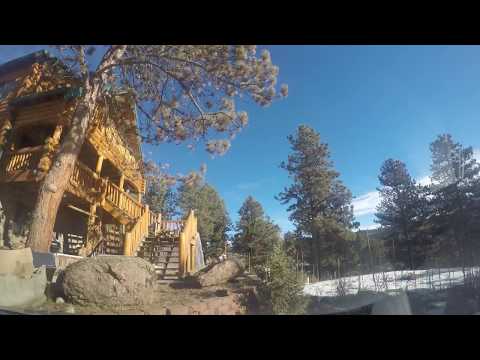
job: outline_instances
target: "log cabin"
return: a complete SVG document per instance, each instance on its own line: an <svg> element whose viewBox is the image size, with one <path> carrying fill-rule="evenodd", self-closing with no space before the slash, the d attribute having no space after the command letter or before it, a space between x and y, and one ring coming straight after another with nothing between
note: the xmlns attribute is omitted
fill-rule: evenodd
<svg viewBox="0 0 480 360"><path fill-rule="evenodd" d="M197 228L197 219L192 210L185 220L166 220L159 214L152 212L142 200L146 186L135 104L126 94L118 94L113 109L98 104L87 135L57 214L50 251L78 256L112 255L141 256L166 268L178 257L177 276L193 272L200 262L198 254L201 249ZM69 126L79 91L75 77L69 75L63 63L44 50L8 62L0 66L0 198L4 219L0 235L4 245L12 246L16 243L24 243L28 232L29 218L35 203L39 186L55 160L55 156Z"/></svg>

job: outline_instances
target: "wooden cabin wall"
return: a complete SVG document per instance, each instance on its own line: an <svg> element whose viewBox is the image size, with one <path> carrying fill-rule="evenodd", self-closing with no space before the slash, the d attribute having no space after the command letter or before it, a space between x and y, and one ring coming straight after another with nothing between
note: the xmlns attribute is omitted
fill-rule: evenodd
<svg viewBox="0 0 480 360"><path fill-rule="evenodd" d="M46 124L53 125L65 123L64 113L66 105L65 101L56 99L58 100L43 101L32 105L18 107L18 108L13 111L14 123L15 128L28 127L34 124Z"/></svg>
<svg viewBox="0 0 480 360"><path fill-rule="evenodd" d="M99 154L100 154L110 161L113 165L123 172L126 177L132 182L137 189L138 192L143 193L143 177L140 171L138 162L121 137L118 131L114 127L109 126L105 127L98 127L92 131L88 139L91 144L96 148Z"/></svg>
<svg viewBox="0 0 480 360"><path fill-rule="evenodd" d="M16 80L22 78L26 75L31 71L32 67L31 65L27 65L27 66L20 67L12 71L7 72L9 73L5 73L2 75L0 75L0 84L6 82L8 82Z"/></svg>
<svg viewBox="0 0 480 360"><path fill-rule="evenodd" d="M68 131L69 121L74 110L75 100L66 101L59 93L49 93L38 97L38 93L47 92L56 87L47 85L51 78L46 79L40 72L43 67L35 64L0 76L0 84L10 81L16 81L23 91L20 96L29 96L24 100L10 104L11 97L0 99L0 146L3 141L9 148L16 142L17 148L32 145L37 145L52 135L52 131L58 124L56 134L61 134L60 140ZM143 194L145 190L144 176L141 171L141 154L135 133L136 129L125 135L123 131L119 131L116 124L126 125L135 124L135 112L128 106L118 106L121 111L109 114L121 120L115 121L99 122L89 133L79 160L93 170L102 162L98 155L104 157L101 175L107 175L117 185L122 182L126 191ZM19 181L10 183L3 182L0 186L0 201L5 215L4 226L0 228L0 239L6 238L7 243L14 241L18 243L25 242L28 228L28 213L32 211L36 200L38 184L32 179ZM88 211L89 205L82 196L76 196L69 191L69 203L62 202L57 215L54 232L64 235L65 242L71 244L62 250L67 253L75 254L86 239L88 230L88 216L68 207L72 199L76 202L81 203L80 208ZM120 224L109 214L98 207L97 214L105 227L112 250L116 247L122 250L125 226ZM4 135L10 131L12 143L6 144ZM0 226L2 220L0 214Z"/></svg>

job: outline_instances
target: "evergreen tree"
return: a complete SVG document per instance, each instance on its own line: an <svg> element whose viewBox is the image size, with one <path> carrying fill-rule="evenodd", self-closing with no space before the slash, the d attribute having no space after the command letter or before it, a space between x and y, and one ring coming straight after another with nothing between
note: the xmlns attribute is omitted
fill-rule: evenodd
<svg viewBox="0 0 480 360"><path fill-rule="evenodd" d="M214 188L208 184L200 177L192 180L190 176L182 180L178 190L178 206L185 217L192 208L195 212L198 219L198 230L200 235L205 256L218 256L223 252L228 240L228 232L230 228L230 219L223 200Z"/></svg>
<svg viewBox="0 0 480 360"><path fill-rule="evenodd" d="M338 268L338 262L345 257L345 248L342 243L345 238L346 230L353 227L353 209L351 205L352 194L338 179L339 173L334 170L327 144L321 143L319 134L313 129L305 125L300 125L296 134L288 137L292 150L287 162L282 162L281 167L288 172L293 183L276 197L284 204L289 204L290 219L295 225L302 241L309 244L309 262L313 264L315 268L333 272Z"/></svg>
<svg viewBox="0 0 480 360"><path fill-rule="evenodd" d="M385 257L384 236L379 228L374 230L361 230L356 233L356 243L360 266L359 267L362 273L370 273L384 270L387 264L387 261Z"/></svg>
<svg viewBox="0 0 480 360"><path fill-rule="evenodd" d="M144 203L149 205L149 209L157 213L161 213L163 218L170 219L177 215L176 206L176 198L173 186L175 183L175 179L161 171L160 167L151 162L144 164L147 185L144 199Z"/></svg>
<svg viewBox="0 0 480 360"><path fill-rule="evenodd" d="M249 196L244 202L239 211L240 218L236 225L236 233L234 237L233 244L234 250L243 253L248 253L252 258L252 263L254 264L265 261L265 257L273 251L273 247L280 241L280 228L272 222L264 213L264 211L260 203L256 201L253 197Z"/></svg>
<svg viewBox="0 0 480 360"><path fill-rule="evenodd" d="M300 254L301 249L300 242L296 233L291 231L289 231L284 234L284 248L288 255L296 257L299 252Z"/></svg>
<svg viewBox="0 0 480 360"><path fill-rule="evenodd" d="M427 252L420 229L424 218L424 210L426 206L426 202L425 198L422 194L422 188L416 184L414 179L411 178L404 163L398 160L388 159L382 165L379 180L382 187L377 190L380 192L381 202L377 209L376 220L382 227L386 238L390 240L390 256L394 265L408 266L411 270L424 263Z"/></svg>
<svg viewBox="0 0 480 360"><path fill-rule="evenodd" d="M475 242L477 231L476 221L479 217L478 197L480 193L478 176L479 166L474 157L472 147L463 148L461 144L454 141L450 134L438 135L436 140L431 143L430 148L432 155L432 162L431 169L432 173L431 198L431 228L435 237L439 257L447 257L458 265L464 265L475 262L475 257L479 256L477 244Z"/></svg>
<svg viewBox="0 0 480 360"><path fill-rule="evenodd" d="M259 277L262 281L258 288L259 298L263 308L263 312L269 314L301 314L305 312L307 301L303 293L304 284L298 275L294 259L287 255L285 251L279 243L273 247L272 253L268 257L265 266L257 266L256 271Z"/></svg>
<svg viewBox="0 0 480 360"><path fill-rule="evenodd" d="M45 253L49 250L57 213L69 183L77 159L92 127L98 125L107 126L106 120L118 119L117 127L122 128L149 143L156 144L167 142L188 142L191 147L193 141L204 140L206 150L213 154L224 154L230 146L230 139L248 124L248 113L237 108L236 99L247 97L260 106L269 106L276 98L288 96L288 85L277 86L278 67L273 64L269 53L266 49L259 53L255 45L54 45L55 59L45 52L36 55L41 70L41 76L34 80L31 89L45 88L44 84L55 78L65 80L75 96L67 105L74 109L63 131L61 143L55 157L55 166L50 167L39 187L32 215L27 244L33 250ZM97 116L99 109L119 110L119 101L125 101L125 94L138 110L141 135L131 125L135 123L124 116Z"/></svg>

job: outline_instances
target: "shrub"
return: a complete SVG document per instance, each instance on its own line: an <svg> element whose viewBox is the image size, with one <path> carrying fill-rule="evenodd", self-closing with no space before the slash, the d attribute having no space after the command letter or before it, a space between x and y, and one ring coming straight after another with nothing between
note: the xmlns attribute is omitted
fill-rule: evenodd
<svg viewBox="0 0 480 360"><path fill-rule="evenodd" d="M301 281L301 277L297 277L297 273L293 259L289 257L281 246L276 245L264 265L257 266L255 270L262 282L258 287L258 295L262 312L269 314L301 314L305 313L307 303L307 299L303 294L303 289L304 285Z"/></svg>

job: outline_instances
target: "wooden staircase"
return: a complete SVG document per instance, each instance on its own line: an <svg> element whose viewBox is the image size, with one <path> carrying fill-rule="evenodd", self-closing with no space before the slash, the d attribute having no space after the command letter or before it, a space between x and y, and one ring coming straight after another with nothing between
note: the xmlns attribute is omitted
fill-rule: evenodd
<svg viewBox="0 0 480 360"><path fill-rule="evenodd" d="M179 235L174 232L164 231L157 235L150 234L142 243L137 253L138 256L143 258L154 264L158 279L160 283L169 283L179 279L180 273L179 248Z"/></svg>

